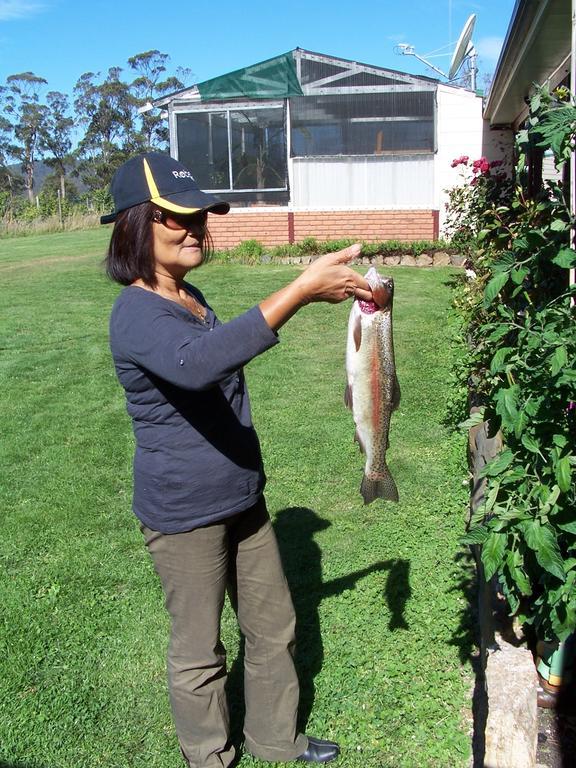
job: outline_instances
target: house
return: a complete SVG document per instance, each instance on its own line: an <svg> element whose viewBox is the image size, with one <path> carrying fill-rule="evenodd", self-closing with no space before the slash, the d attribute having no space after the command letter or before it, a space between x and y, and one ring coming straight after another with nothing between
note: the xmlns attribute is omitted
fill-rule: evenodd
<svg viewBox="0 0 576 768"><path fill-rule="evenodd" d="M498 130L507 129L513 134L522 128L528 114L528 102L536 86L548 85L550 91L559 86L566 86L573 93L576 86L576 60L574 54L576 43L576 0L517 0L484 111L485 124ZM551 155L540 155L537 148L533 148L529 161L534 174L541 179L564 177L564 182L570 189L572 213L576 214L576 167L573 154L570 168L556 169ZM576 271L570 270L570 283L576 283Z"/></svg>
<svg viewBox="0 0 576 768"><path fill-rule="evenodd" d="M461 154L478 157L487 153L482 120L482 99L476 93L428 78L298 49L201 83L154 102L166 111L169 121L171 154L189 166L203 189L217 194L232 204L231 214L210 224L216 247L230 247L246 239L256 239L269 246L315 237L320 240L349 238L371 242L386 240L435 240L440 234L446 189L458 182L450 161ZM499 157L497 130L489 134L489 154Z"/></svg>
<svg viewBox="0 0 576 768"><path fill-rule="evenodd" d="M517 0L484 110L484 118L491 128L507 129L514 133L521 129L528 115L528 101L534 90L535 85L548 85L551 91L562 84L570 88L573 38L573 12L571 0ZM552 156L548 155L538 160L542 163L542 171L545 178L559 178L559 171L555 169Z"/></svg>

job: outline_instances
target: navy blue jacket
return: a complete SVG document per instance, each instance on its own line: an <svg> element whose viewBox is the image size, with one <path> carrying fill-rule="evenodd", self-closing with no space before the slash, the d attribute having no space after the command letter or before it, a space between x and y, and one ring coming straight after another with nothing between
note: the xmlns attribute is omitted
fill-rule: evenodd
<svg viewBox="0 0 576 768"><path fill-rule="evenodd" d="M227 323L220 323L200 292L187 283L186 287L206 308L206 319L202 321L178 304L148 290L135 286L126 287L115 301L110 320L110 344L117 375L125 391L128 412L132 419L135 438L133 510L148 528L166 533L182 532L220 520L251 507L262 494L265 482L259 443L253 426L242 366L254 357L275 345L279 339L265 321L259 307L254 307Z"/></svg>

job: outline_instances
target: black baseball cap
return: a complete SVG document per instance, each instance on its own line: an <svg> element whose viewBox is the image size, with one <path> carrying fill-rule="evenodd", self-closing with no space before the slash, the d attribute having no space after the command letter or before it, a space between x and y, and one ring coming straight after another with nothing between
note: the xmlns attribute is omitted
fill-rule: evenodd
<svg viewBox="0 0 576 768"><path fill-rule="evenodd" d="M110 214L101 216L100 223L105 224L113 222L121 211L148 201L153 202L163 209L181 215L193 214L199 211L208 211L218 214L227 214L230 208L230 204L201 190L189 169L169 155L151 152L134 157L124 163L115 173L112 179L110 190L114 200L115 210Z"/></svg>

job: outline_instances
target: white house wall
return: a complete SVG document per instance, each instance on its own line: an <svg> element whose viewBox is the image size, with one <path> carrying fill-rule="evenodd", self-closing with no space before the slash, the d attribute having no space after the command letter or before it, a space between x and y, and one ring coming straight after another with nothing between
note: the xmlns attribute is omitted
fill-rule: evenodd
<svg viewBox="0 0 576 768"><path fill-rule="evenodd" d="M295 208L334 208L427 209L434 208L434 156L426 154L415 155L305 158L294 158L291 162L291 205Z"/></svg>
<svg viewBox="0 0 576 768"><path fill-rule="evenodd" d="M445 219L445 209L447 198L446 190L464 182L461 165L452 169L451 164L454 159L464 155L469 157L472 161L482 157L483 139L482 99L473 92L440 84L437 91L438 106L437 135L437 145L438 149L435 162L434 207L439 210L440 233Z"/></svg>

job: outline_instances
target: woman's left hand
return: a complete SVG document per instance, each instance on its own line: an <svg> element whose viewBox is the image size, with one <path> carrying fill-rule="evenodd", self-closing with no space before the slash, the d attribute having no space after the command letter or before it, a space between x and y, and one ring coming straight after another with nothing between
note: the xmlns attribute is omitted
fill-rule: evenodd
<svg viewBox="0 0 576 768"><path fill-rule="evenodd" d="M372 300L372 292L367 281L347 265L361 253L361 244L356 244L337 252L328 254L318 258L290 284L262 301L259 306L269 326L275 331L279 328L303 306L311 302L319 302L338 303L352 297L367 301Z"/></svg>
<svg viewBox="0 0 576 768"><path fill-rule="evenodd" d="M368 301L372 299L372 292L369 284L362 276L346 265L361 253L361 244L356 244L337 252L324 255L315 260L294 282L303 293L303 303L323 301L331 303L337 303L353 297Z"/></svg>

